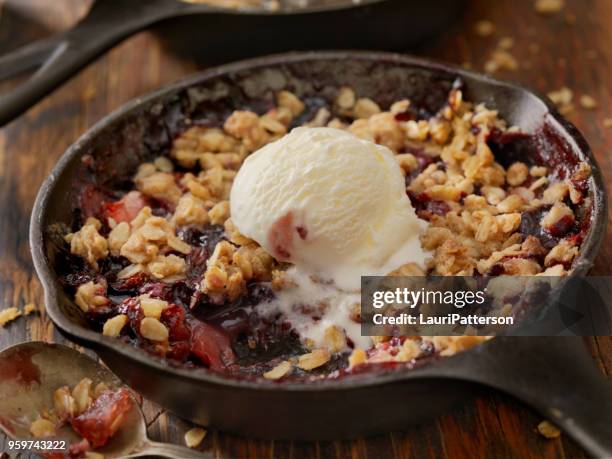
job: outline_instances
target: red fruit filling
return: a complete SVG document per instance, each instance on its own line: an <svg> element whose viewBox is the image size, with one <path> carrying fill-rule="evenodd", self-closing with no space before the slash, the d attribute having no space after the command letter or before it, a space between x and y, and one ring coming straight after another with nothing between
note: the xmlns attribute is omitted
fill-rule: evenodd
<svg viewBox="0 0 612 459"><path fill-rule="evenodd" d="M117 223L124 222L130 222L137 216L141 209L147 205L147 202L144 196L138 191L131 191L118 201L103 204L103 214L108 218L114 219Z"/></svg>
<svg viewBox="0 0 612 459"><path fill-rule="evenodd" d="M230 339L226 334L212 326L202 322L196 321L190 322L192 334L191 337L191 352L201 360L206 365L215 370L222 370L236 361L236 357L232 349Z"/></svg>
<svg viewBox="0 0 612 459"><path fill-rule="evenodd" d="M105 391L94 401L90 408L78 416L72 419L71 423L72 427L79 435L87 440L94 449L105 445L108 441L117 431L125 420L125 416L132 407L132 400L127 389L122 389L115 391Z"/></svg>

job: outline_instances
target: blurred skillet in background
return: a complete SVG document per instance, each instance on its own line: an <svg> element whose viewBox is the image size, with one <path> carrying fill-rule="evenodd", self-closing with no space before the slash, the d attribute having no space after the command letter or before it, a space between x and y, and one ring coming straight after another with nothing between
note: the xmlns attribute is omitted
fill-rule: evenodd
<svg viewBox="0 0 612 459"><path fill-rule="evenodd" d="M93 5L86 17L73 28L57 36L36 42L0 58L0 80L33 68L40 67L31 78L8 94L0 96L0 127L20 115L98 56L122 40L147 27L158 24L157 32L161 34L169 47L183 55L209 62L216 62L268 52L321 48L330 49L352 48L375 49L401 49L420 42L443 30L460 11L464 0L432 0L426 1L396 0L252 0L238 2L256 5L242 8L219 8L197 0L98 0Z"/></svg>

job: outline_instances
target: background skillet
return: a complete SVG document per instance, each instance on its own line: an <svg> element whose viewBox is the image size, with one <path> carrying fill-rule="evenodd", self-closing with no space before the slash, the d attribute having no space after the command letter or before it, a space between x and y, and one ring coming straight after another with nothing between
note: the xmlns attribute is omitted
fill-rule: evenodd
<svg viewBox="0 0 612 459"><path fill-rule="evenodd" d="M81 154L93 153L111 175L113 169L125 171L169 141L167 130L177 129L182 110L189 108L184 95L177 97L184 88L203 86L189 91L192 102L210 99L230 88L229 105L241 103L246 94L255 98L288 84L297 90L323 92L326 84L352 84L359 93L373 97L383 104L404 95L416 100L435 96L434 88L446 87L459 73L466 80L469 99L486 102L499 109L503 117L527 130L535 130L544 118L568 145L572 154L593 166L594 221L575 269L583 273L591 267L605 228L605 192L602 179L586 143L571 125L562 119L541 100L524 89L455 69L402 56L371 53L343 53L339 52L281 56L250 61L212 70L130 104L101 122L77 142L64 156L41 191L33 214L31 240L36 267L45 285L48 312L57 326L73 339L95 349L119 375L143 393L188 418L249 435L282 438L328 438L380 431L422 420L463 396L468 385L448 378L457 378L486 383L510 392L533 404L566 428L594 454L610 448L604 415L612 412L605 409L607 386L597 379L580 343L563 340L501 340L466 354L467 363L458 358L449 359L448 365L433 365L420 372L394 372L382 376L305 386L279 386L228 381L205 373L171 369L116 342L110 342L83 327L72 303L58 287L45 257L42 231L49 223L70 220L70 209L62 205L70 196L73 179L79 174ZM556 397L572 391L547 370L560 371L576 362L585 363L576 370L585 389L573 397ZM228 108L221 97L200 113L221 115ZM504 377L499 362L506 363L509 373L539 376L537 380ZM47 243L47 256L53 261L53 247ZM528 372L533 364L542 371L537 374ZM595 404L597 410L583 411L590 403ZM135 155L121 155L128 146ZM321 419L338 419L327 424L321 423ZM339 60L345 71L338 75ZM193 399L207 401L201 405L193 403Z"/></svg>
<svg viewBox="0 0 612 459"><path fill-rule="evenodd" d="M274 10L262 8L222 9L201 3L191 3L179 0L130 0L129 4L122 0L102 0L94 3L88 14L74 27L66 32L30 45L10 55L0 57L0 68L21 71L40 65L39 69L30 79L7 94L0 96L0 125L5 124L22 113L97 57L125 38L149 26L170 20L169 27L162 35L169 36L173 47L192 56L206 56L216 60L273 51L321 48L374 48L395 49L413 44L442 30L457 13L463 0L431 0L425 3L402 0L312 0L301 6L293 0L279 0L280 9ZM11 76L11 70L0 70L2 77Z"/></svg>

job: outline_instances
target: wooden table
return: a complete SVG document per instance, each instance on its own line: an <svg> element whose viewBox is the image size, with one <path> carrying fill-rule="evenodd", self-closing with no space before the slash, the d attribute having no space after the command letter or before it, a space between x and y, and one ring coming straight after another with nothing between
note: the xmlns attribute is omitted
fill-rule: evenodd
<svg viewBox="0 0 612 459"><path fill-rule="evenodd" d="M164 85L197 69L197 64L181 61L163 49L154 35L145 32L131 38L94 63L22 117L0 131L0 308L23 305L30 302L43 306L41 287L34 273L27 240L30 211L39 186L58 158L75 139L96 121L128 100ZM563 12L550 16L536 14L531 0L503 1L473 0L454 27L443 36L419 48L416 53L466 65L481 70L502 37L513 37L515 44L509 51L519 62L519 70L498 72L501 77L513 79L545 92L567 86L574 90L577 98L585 93L598 101L598 108L589 111L578 106L569 116L587 138L610 184L612 173L612 127L604 127L604 119L612 117L612 75L609 70L612 63L612 2L608 0L567 0ZM334 458L493 457L584 457L583 451L566 435L554 440L543 439L535 430L542 417L510 397L484 390L478 398L466 401L463 407L408 431L352 441L308 443L256 441L211 431L201 446L202 450L213 452L215 457ZM86 10L88 2L76 0L0 0L0 51L4 51L45 31L62 29L74 23ZM19 319L0 331L0 348L26 340L64 341L43 312ZM150 402L144 402L151 437L157 440L181 443L184 431L191 426ZM590 349L603 373L609 377L612 370L612 339L589 339ZM598 258L593 273L606 275L612 262L612 249L606 244ZM496 27L495 35L483 37L475 32L474 24L481 19L490 20ZM0 452L4 450L4 438L0 437Z"/></svg>

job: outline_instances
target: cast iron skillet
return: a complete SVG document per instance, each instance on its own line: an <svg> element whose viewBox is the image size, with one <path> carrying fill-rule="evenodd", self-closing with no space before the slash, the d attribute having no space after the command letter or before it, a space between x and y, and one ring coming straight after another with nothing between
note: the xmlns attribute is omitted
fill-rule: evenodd
<svg viewBox="0 0 612 459"><path fill-rule="evenodd" d="M542 415L561 426L590 452L599 456L612 456L612 396L609 383L601 377L580 338L497 338L477 348L415 370L389 371L312 384L298 383L281 384L228 379L202 370L177 369L130 346L90 330L82 314L59 284L53 267L59 252L48 226L59 222L70 225L76 188L84 173L83 155L92 155L100 182L112 183L132 173L140 162L167 149L175 133L184 128L186 118L220 122L236 107L252 106L273 100L273 93L286 87L302 97L313 95L332 98L339 85L352 85L360 95L372 97L384 106L407 96L417 105L440 106L457 75L465 81L466 97L498 109L504 118L530 132L537 132L545 123L549 128L549 140L558 142L568 161L586 160L594 170L589 189L593 204L592 223L574 267L576 274L585 274L591 267L604 233L606 222L606 201L602 176L583 137L545 101L523 88L456 68L400 55L368 52L315 52L283 55L250 60L210 70L132 102L100 121L67 150L42 186L32 214L30 240L35 267L44 286L47 312L59 329L71 340L95 350L119 377L140 392L183 417L199 423L250 436L281 439L329 439L381 432L419 422L466 398L479 383L510 393L540 411Z"/></svg>
<svg viewBox="0 0 612 459"><path fill-rule="evenodd" d="M308 0L307 6L300 6L300 0L279 0L281 8L277 11L253 8L247 9L224 9L178 0L97 0L88 14L77 26L65 33L30 45L0 59L0 77L7 77L40 65L40 69L26 82L0 99L0 127L18 116L98 56L125 38L147 27L164 21L158 30L173 48L191 56L202 58L209 62L251 56L264 52L290 51L299 49L332 48L397 49L411 45L440 31L455 18L464 0L358 0Z"/></svg>

